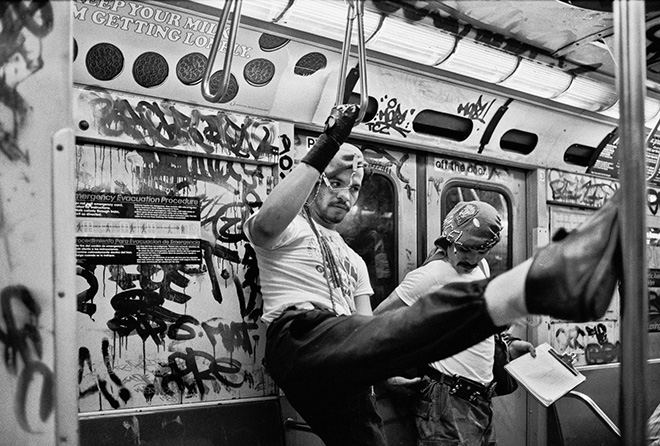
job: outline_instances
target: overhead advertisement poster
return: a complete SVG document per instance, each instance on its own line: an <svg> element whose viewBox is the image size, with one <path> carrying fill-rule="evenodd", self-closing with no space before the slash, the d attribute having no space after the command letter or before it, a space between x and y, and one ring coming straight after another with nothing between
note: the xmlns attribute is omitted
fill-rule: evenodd
<svg viewBox="0 0 660 446"><path fill-rule="evenodd" d="M621 163L620 155L618 151L620 141L618 132L613 132L612 136L606 139L595 160L593 165L588 168L587 172L589 173L614 179L619 179L620 175ZM658 163L660 163L660 134L656 132L649 140L647 144L645 156L646 174L649 186L660 187L660 173L658 167Z"/></svg>
<svg viewBox="0 0 660 446"><path fill-rule="evenodd" d="M77 192L76 197L76 217L77 261L90 261L96 264L125 264L168 263L199 264L202 260L200 241L200 203L198 197L184 197L145 195L136 195L113 193Z"/></svg>

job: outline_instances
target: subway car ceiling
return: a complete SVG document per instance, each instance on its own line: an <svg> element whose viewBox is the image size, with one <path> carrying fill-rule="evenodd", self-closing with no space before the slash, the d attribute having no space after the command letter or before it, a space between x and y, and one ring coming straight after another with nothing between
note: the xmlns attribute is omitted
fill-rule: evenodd
<svg viewBox="0 0 660 446"><path fill-rule="evenodd" d="M543 167L588 173L604 147L616 145L617 101L612 54L612 11L580 8L560 0L508 1L455 1L364 1L364 31L367 55L367 79L369 103L366 120L354 129L353 136L368 141L386 141L397 146L529 168ZM98 2L76 1L76 27L86 39L75 39L74 79L78 86L103 88L210 107L252 116L264 116L311 130L321 129L327 113L335 102L348 9L345 0L242 0L240 24L234 49L229 90L215 105L203 97L199 82L185 82L176 74L185 55L208 56L224 2L215 0L132 2L131 14L137 19L162 10L162 24L124 41L102 42L105 36L86 32L85 25L114 21L112 8L98 8ZM155 36L178 43L167 50L170 75L158 83L141 82L135 78L135 65L144 56ZM88 69L89 50L102 43L116 44L128 69L102 79ZM649 42L648 96L645 105L646 125L650 132L660 112L660 90L653 67L653 41ZM647 11L648 35L652 38L658 12ZM360 102L360 81L356 81L350 101ZM223 70L223 51L217 57L212 71ZM354 45L348 66L357 66L357 51ZM355 23L352 44L358 42Z"/></svg>

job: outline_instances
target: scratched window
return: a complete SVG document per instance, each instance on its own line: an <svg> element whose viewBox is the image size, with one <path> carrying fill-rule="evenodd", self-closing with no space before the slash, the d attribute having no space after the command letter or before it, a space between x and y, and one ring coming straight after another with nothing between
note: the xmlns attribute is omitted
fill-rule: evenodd
<svg viewBox="0 0 660 446"><path fill-rule="evenodd" d="M446 113L429 110L423 110L417 114L413 121L413 128L415 132L449 139L457 141L463 141L468 138L471 133L474 126L473 122L467 118Z"/></svg>
<svg viewBox="0 0 660 446"><path fill-rule="evenodd" d="M597 148L584 145L580 144L572 144L564 153L564 161L568 163L584 167L588 167L592 164L592 160L597 150Z"/></svg>
<svg viewBox="0 0 660 446"><path fill-rule="evenodd" d="M476 185L472 183L468 185L461 183L454 183L454 185L445 189L442 198L442 216L438 226L442 227L442 221L451 209L460 201L473 201L471 200L483 201L493 206L501 214L503 227L500 242L491 249L486 257L491 271L491 276L495 276L511 268L512 266L510 238L512 222L512 210L511 199L504 190L494 187L483 185Z"/></svg>
<svg viewBox="0 0 660 446"><path fill-rule="evenodd" d="M534 149L538 142L538 137L536 134L514 129L510 129L500 138L500 147L506 151L515 152L526 155L530 154Z"/></svg>
<svg viewBox="0 0 660 446"><path fill-rule="evenodd" d="M347 242L366 262L371 284L374 290L374 294L371 299L372 309L391 293L397 284L397 265L395 260L397 256L395 227L397 227L395 207L395 195L394 186L391 179L382 173L374 172L372 176L364 182L357 202L337 229Z"/></svg>

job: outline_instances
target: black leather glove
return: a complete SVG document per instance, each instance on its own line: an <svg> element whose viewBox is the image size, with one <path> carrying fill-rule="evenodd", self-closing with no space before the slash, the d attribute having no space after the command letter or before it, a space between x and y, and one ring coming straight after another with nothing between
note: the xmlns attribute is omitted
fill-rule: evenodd
<svg viewBox="0 0 660 446"><path fill-rule="evenodd" d="M319 137L314 145L301 161L315 168L321 173L323 172L339 149L340 145L346 141L350 134L359 113L359 107L354 104L344 104L333 107L330 116L326 119L324 133Z"/></svg>

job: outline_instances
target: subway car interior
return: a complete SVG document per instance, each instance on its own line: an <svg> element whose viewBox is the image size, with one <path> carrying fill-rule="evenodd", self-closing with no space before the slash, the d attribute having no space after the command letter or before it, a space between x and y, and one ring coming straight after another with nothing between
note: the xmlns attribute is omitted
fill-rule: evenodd
<svg viewBox="0 0 660 446"><path fill-rule="evenodd" d="M373 294L369 297L372 310L387 299L407 274L424 264L442 230L443 220L458 203L475 200L490 204L501 215L501 241L486 254L492 278L513 269L551 242L555 234L576 229L618 192L622 277L604 317L583 323L536 315L520 318L508 329L516 337L538 347L546 344L581 380L547 404L522 384L510 394L492 398L493 420L499 446L648 445L649 416L660 403L660 93L660 1L627 0L19 0L0 3L1 88L0 93L0 340L4 354L0 369L0 389L6 396L0 445L63 446L323 446L323 442L272 377L265 361L267 332L258 258L244 231L245 223L318 142L334 105L356 104L360 113L347 141L359 149L368 171L356 202L335 229L366 265ZM372 387L387 446L411 446L419 443L410 399L378 381Z"/></svg>

